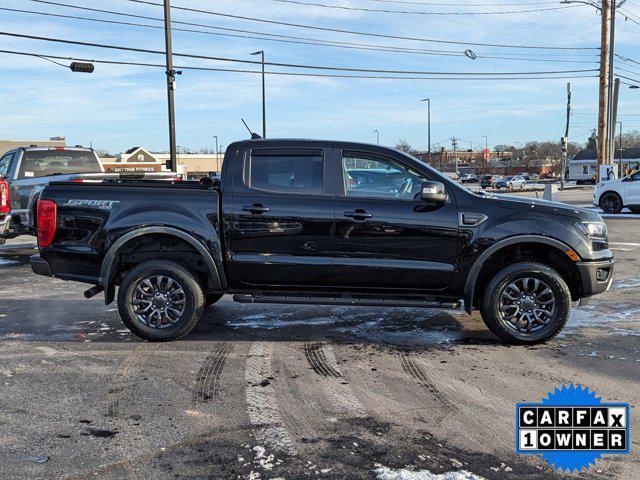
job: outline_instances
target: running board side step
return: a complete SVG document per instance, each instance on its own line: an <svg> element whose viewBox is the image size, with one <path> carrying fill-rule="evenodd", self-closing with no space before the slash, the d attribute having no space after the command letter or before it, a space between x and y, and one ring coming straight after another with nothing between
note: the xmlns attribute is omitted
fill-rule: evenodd
<svg viewBox="0 0 640 480"><path fill-rule="evenodd" d="M418 307L423 308L458 309L462 308L462 302L445 302L415 298L374 298L343 296L315 296L293 295L265 295L257 294L253 295L243 294L237 294L232 297L234 301L240 303L262 303L285 304L339 305L358 306Z"/></svg>

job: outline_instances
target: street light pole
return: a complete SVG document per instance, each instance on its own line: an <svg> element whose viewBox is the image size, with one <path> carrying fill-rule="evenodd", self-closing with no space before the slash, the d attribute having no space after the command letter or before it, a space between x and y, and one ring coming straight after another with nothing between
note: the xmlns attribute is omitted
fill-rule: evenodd
<svg viewBox="0 0 640 480"><path fill-rule="evenodd" d="M264 51L262 50L253 53L250 55L261 55L261 60L262 82L262 112L263 134L263 138L266 138L266 102L265 79L265 62Z"/></svg>
<svg viewBox="0 0 640 480"><path fill-rule="evenodd" d="M168 104L169 130L170 155L169 166L170 171L177 172L177 158L176 145L175 122L175 109L174 102L175 80L176 72L173 67L172 52L170 5L170 0L164 0L164 20L165 32L166 64L167 92Z"/></svg>
<svg viewBox="0 0 640 480"><path fill-rule="evenodd" d="M215 151L216 157L219 153L218 144L218 137L219 136L215 135L213 137L215 140Z"/></svg>
<svg viewBox="0 0 640 480"><path fill-rule="evenodd" d="M377 139L377 143L379 146L380 142L380 133L378 129L376 129L372 132L376 133Z"/></svg>
<svg viewBox="0 0 640 480"><path fill-rule="evenodd" d="M426 101L428 105L428 162L431 163L431 113L430 102L430 98L425 98L427 99L423 99L420 101Z"/></svg>

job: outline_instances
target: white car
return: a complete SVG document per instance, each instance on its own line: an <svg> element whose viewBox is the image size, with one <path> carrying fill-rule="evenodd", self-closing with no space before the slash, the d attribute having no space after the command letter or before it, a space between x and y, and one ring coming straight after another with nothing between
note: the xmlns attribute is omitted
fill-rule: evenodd
<svg viewBox="0 0 640 480"><path fill-rule="evenodd" d="M628 207L633 214L640 214L640 172L636 172L621 179L609 180L598 183L594 191L594 197L593 204L600 207L605 213L619 214L624 207Z"/></svg>

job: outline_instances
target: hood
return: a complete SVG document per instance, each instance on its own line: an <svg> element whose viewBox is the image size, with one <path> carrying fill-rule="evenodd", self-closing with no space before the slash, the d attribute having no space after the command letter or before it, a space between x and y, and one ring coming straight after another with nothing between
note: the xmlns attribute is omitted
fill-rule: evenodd
<svg viewBox="0 0 640 480"><path fill-rule="evenodd" d="M530 212L538 212L544 214L555 214L573 217L582 221L588 220L591 221L603 221L599 214L592 210L563 203L512 195L497 194L491 197L493 202L499 207Z"/></svg>

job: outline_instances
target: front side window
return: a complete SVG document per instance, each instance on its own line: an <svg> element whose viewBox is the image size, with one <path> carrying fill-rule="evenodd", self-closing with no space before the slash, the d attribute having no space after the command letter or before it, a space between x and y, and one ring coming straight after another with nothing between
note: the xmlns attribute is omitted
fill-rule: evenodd
<svg viewBox="0 0 640 480"><path fill-rule="evenodd" d="M25 151L20 167L19 178L34 178L58 174L95 173L100 173L101 171L99 163L94 153L89 151L52 150Z"/></svg>
<svg viewBox="0 0 640 480"><path fill-rule="evenodd" d="M0 176L6 177L7 176L10 163L14 155L13 153L9 153L0 158Z"/></svg>
<svg viewBox="0 0 640 480"><path fill-rule="evenodd" d="M413 200L420 191L422 183L427 180L424 176L393 160L370 157L361 154L344 152L342 160L342 164L345 194L349 197L360 197L381 198Z"/></svg>
<svg viewBox="0 0 640 480"><path fill-rule="evenodd" d="M288 154L252 154L249 163L249 187L262 190L281 193L312 194L321 195L323 191L324 179L324 168L322 152L310 155Z"/></svg>

